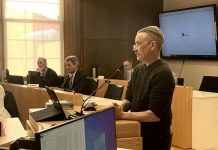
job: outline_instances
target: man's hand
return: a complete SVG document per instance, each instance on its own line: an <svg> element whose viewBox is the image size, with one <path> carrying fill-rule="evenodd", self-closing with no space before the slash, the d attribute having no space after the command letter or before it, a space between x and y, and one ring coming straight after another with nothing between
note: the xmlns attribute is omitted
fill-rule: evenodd
<svg viewBox="0 0 218 150"><path fill-rule="evenodd" d="M124 112L122 110L121 106L116 103L112 103L115 109L115 115L116 119L122 119L123 114Z"/></svg>

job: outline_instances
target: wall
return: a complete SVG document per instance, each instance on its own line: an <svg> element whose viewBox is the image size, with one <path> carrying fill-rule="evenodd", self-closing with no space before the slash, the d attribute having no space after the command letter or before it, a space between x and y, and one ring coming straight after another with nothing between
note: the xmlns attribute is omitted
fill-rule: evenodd
<svg viewBox="0 0 218 150"><path fill-rule="evenodd" d="M64 0L64 36L63 34L64 42L64 58L70 55L75 55L79 58L80 68L86 75L91 76L92 74L92 65L100 65L100 74L106 76L107 76L118 67L121 65L124 58L131 58L134 60L134 64L136 64L136 59L132 51L132 46L134 43L134 38L137 30L145 26L150 25L158 25L158 20L157 16L159 12L163 10L163 1L161 0L150 1L138 0L69 0ZM0 71L3 70L3 47L1 11L2 5L2 1L0 0L0 67Z"/></svg>
<svg viewBox="0 0 218 150"><path fill-rule="evenodd" d="M140 0L83 0L83 12L84 34L84 68L85 73L91 76L92 69L93 65L99 65L99 70L101 75L107 76L122 64L123 59L127 58L131 58L134 60L134 64L136 64L136 58L132 50L132 46L134 42L136 31L145 26L150 25L157 25L158 21L158 12L162 11L163 7L163 1L161 0L150 1Z"/></svg>
<svg viewBox="0 0 218 150"><path fill-rule="evenodd" d="M178 75L180 75L180 77L184 78L185 81L184 81L186 85L191 86L196 90L199 89L200 84L203 76L204 75L218 76L218 61L198 60L166 60L169 64L172 70ZM164 11L176 9L192 7L197 6L212 4L216 4L218 7L218 1L216 0L163 0L164 10Z"/></svg>
<svg viewBox="0 0 218 150"><path fill-rule="evenodd" d="M80 0L64 0L64 37L64 60L67 56L72 55L74 55L78 57L80 66L80 69L83 70L83 30L82 13L82 1Z"/></svg>

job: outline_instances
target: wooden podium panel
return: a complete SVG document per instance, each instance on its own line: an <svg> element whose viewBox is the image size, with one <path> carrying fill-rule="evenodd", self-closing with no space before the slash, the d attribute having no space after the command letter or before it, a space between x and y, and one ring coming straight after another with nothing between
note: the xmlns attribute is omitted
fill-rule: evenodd
<svg viewBox="0 0 218 150"><path fill-rule="evenodd" d="M125 120L117 120L116 123L116 132L117 138L132 137L140 137L141 135L140 130L140 126L139 122L135 121Z"/></svg>
<svg viewBox="0 0 218 150"><path fill-rule="evenodd" d="M171 129L173 134L172 143L172 145L180 147L185 149L192 148L192 95L193 91L191 87L183 86L176 86L173 96L172 105L172 110L173 116Z"/></svg>
<svg viewBox="0 0 218 150"><path fill-rule="evenodd" d="M117 147L121 147L130 149L135 150L142 150L142 137L132 137L130 138L118 138L117 141Z"/></svg>

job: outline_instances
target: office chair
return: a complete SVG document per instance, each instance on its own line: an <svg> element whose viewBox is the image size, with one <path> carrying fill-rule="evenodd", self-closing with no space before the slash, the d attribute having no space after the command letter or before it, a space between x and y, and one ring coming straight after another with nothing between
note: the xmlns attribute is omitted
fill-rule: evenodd
<svg viewBox="0 0 218 150"><path fill-rule="evenodd" d="M218 93L218 77L214 76L203 76L203 77L199 90L200 91L213 92Z"/></svg>
<svg viewBox="0 0 218 150"><path fill-rule="evenodd" d="M97 78L96 80L92 78L87 78L86 81L86 90L87 88L86 93L88 95L92 94L93 93L93 97L94 95L95 97L95 93L92 92L94 92L96 90L98 86L98 82Z"/></svg>
<svg viewBox="0 0 218 150"><path fill-rule="evenodd" d="M6 68L5 71L5 80L7 81L10 75L9 73L9 69Z"/></svg>
<svg viewBox="0 0 218 150"><path fill-rule="evenodd" d="M6 79L8 83L19 84L24 85L24 81L23 76L14 75L10 75L9 71L10 70L6 68L6 69L5 73L6 71L5 75L6 75L5 79Z"/></svg>
<svg viewBox="0 0 218 150"><path fill-rule="evenodd" d="M117 100L121 100L122 95L124 87L124 86L121 85L109 84L105 94L104 98L114 99Z"/></svg>
<svg viewBox="0 0 218 150"><path fill-rule="evenodd" d="M10 76L9 69L6 68L6 77Z"/></svg>
<svg viewBox="0 0 218 150"><path fill-rule="evenodd" d="M63 85L64 80L64 76L61 76L59 75L55 83L55 84L57 87L61 87L62 83Z"/></svg>
<svg viewBox="0 0 218 150"><path fill-rule="evenodd" d="M8 111L11 116L12 117L16 117L20 118L20 117L17 106L15 99L11 91L5 91L4 104L5 109Z"/></svg>
<svg viewBox="0 0 218 150"><path fill-rule="evenodd" d="M24 85L24 81L23 76L14 75L10 75L6 78L8 83L19 84Z"/></svg>

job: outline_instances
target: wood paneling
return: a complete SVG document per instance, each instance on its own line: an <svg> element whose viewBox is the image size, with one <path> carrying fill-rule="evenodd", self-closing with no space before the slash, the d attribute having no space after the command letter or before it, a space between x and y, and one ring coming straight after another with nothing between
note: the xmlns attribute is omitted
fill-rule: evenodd
<svg viewBox="0 0 218 150"><path fill-rule="evenodd" d="M95 65L99 65L99 75L109 76L110 72L111 72L122 64L123 59L128 58L132 58L136 64L135 56L132 51L132 46L134 42L135 35L137 30L145 26L150 25L157 25L158 20L157 16L158 12L162 11L163 3L161 0L154 1L134 0L135 1L129 0L112 0L108 1L104 0L101 1L97 0L84 0L83 7L84 36L84 70L87 75L91 76L92 67Z"/></svg>
<svg viewBox="0 0 218 150"><path fill-rule="evenodd" d="M83 28L82 4L82 1L80 0L64 0L64 58L65 58L70 55L74 55L78 57L81 68L79 69L83 70Z"/></svg>
<svg viewBox="0 0 218 150"><path fill-rule="evenodd" d="M157 16L158 12L162 11L163 5L162 0L151 1L137 0L112 0L108 1L104 0L64 0L64 15L64 56L75 55L79 58L80 62L80 69L84 71L86 75L91 76L92 74L92 67L95 65L99 65L99 73L102 75L107 76L116 68L121 65L123 59L128 58L132 58L136 64L135 56L132 51L132 46L134 42L134 38L137 30L145 26L150 25L157 25L158 21L158 17Z"/></svg>

